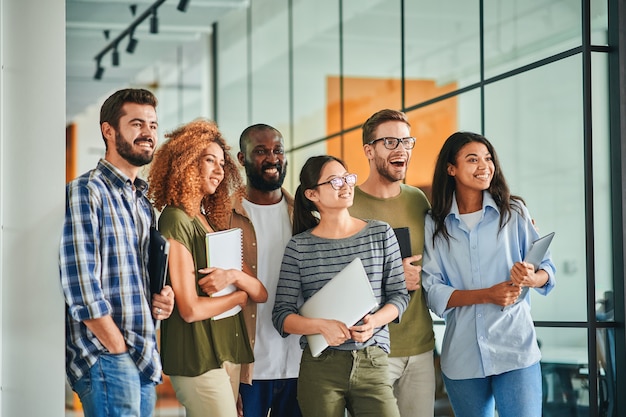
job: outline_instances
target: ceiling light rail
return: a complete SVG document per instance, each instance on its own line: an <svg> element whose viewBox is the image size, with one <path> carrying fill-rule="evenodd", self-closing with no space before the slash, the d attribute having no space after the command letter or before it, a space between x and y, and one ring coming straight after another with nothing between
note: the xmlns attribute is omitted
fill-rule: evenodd
<svg viewBox="0 0 626 417"><path fill-rule="evenodd" d="M112 50L112 65L117 67L120 63L120 59L118 50L118 46L123 38L129 36L128 45L126 50L129 54L134 52L138 42L138 39L134 37L135 29L145 20L150 17L150 33L154 34L158 33L158 22L157 9L167 0L157 0L140 15L124 30L118 35L94 57L96 64L96 71L94 75L94 79L99 80L102 78L104 71L102 64L102 59L105 54ZM185 13L189 0L180 0L177 9ZM136 5L130 5L131 11L134 17L136 11ZM108 38L108 29L105 33L106 40Z"/></svg>

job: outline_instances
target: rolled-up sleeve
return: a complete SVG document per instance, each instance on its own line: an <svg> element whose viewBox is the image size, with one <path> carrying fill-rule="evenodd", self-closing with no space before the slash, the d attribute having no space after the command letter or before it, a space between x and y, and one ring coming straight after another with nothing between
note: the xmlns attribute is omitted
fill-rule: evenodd
<svg viewBox="0 0 626 417"><path fill-rule="evenodd" d="M111 314L111 305L103 295L100 278L102 267L100 260L100 243L98 239L100 235L98 219L96 211L100 205L95 192L80 182L69 184L66 190L66 206L65 219L60 246L59 266L62 286L69 311L73 319L77 321L102 317Z"/></svg>
<svg viewBox="0 0 626 417"><path fill-rule="evenodd" d="M425 223L425 237L422 272L422 285L425 293L427 304L430 310L440 317L444 318L446 314L450 311L447 307L450 298L455 289L447 283L444 275L441 254L434 248L432 238L434 230L434 224L431 217L427 216Z"/></svg>

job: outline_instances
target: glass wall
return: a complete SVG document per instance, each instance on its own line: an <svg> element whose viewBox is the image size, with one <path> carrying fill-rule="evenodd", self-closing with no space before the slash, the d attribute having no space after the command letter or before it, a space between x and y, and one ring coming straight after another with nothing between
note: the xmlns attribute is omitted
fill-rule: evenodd
<svg viewBox="0 0 626 417"><path fill-rule="evenodd" d="M374 112L385 107L407 111L417 141L406 182L429 192L434 160L443 141L457 129L484 133L496 147L512 192L524 198L541 234L557 232L551 250L557 269L557 287L548 297L532 295L532 310L544 354L545 376L552 385L546 400L546 415L598 415L612 403L606 396L614 393L615 379L606 377L614 367L615 337L611 337L614 279L613 263L610 161L608 28L607 0L499 0L434 2L425 0L255 0L248 9L235 11L217 24L217 83L215 87L217 121L234 148L240 132L251 123L265 122L278 128L286 139L290 168L287 189L295 191L299 169L309 156L328 152L344 158L362 182L368 174L360 142L360 125ZM563 414L559 404L572 400L568 395L575 395L576 414ZM561 378L570 391L557 391L556 378ZM443 321L436 321L436 334L442 335Z"/></svg>

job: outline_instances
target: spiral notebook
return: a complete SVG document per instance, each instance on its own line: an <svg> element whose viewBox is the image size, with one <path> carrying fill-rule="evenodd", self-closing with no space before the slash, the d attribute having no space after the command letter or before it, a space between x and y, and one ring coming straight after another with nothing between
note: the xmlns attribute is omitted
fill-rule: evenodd
<svg viewBox="0 0 626 417"><path fill-rule="evenodd" d="M207 267L215 267L225 269L233 269L242 270L243 260L242 229L238 228L235 228L226 230L208 233L206 235L206 247ZM238 305L212 318L216 320L232 316L241 311L241 307ZM214 294L211 297L222 296L235 292L237 288L232 284Z"/></svg>

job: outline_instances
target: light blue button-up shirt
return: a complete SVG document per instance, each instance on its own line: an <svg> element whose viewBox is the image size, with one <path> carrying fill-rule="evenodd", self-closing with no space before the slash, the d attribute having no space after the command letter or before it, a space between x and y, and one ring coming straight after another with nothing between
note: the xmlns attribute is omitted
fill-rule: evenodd
<svg viewBox="0 0 626 417"><path fill-rule="evenodd" d="M523 216L512 209L512 217L501 230L499 224L499 210L490 193L485 190L481 218L470 231L461 219L455 197L450 212L445 221L447 229L451 236L448 244L440 235L433 246L434 222L431 215L427 216L425 226L425 244L422 280L429 308L440 317L445 318L446 326L441 355L442 372L451 379L480 378L530 366L541 359L530 310L529 292L523 301L503 311L501 306L493 304L480 304L461 307L447 308L450 296L456 290L467 290L487 288L509 279L513 264L523 260L533 241L539 237L526 206L521 206ZM555 267L548 252L539 267L548 273L550 279L544 287L534 289L544 296L551 291L555 284Z"/></svg>

